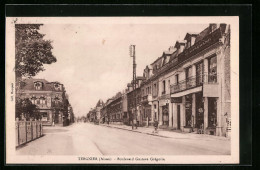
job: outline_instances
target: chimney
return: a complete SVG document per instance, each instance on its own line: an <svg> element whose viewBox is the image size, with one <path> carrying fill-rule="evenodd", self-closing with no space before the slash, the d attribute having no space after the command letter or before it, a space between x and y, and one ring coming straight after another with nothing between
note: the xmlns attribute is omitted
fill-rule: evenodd
<svg viewBox="0 0 260 170"><path fill-rule="evenodd" d="M219 24L214 23L210 23L212 24L209 24L209 28L210 32L212 32L216 30L219 26Z"/></svg>

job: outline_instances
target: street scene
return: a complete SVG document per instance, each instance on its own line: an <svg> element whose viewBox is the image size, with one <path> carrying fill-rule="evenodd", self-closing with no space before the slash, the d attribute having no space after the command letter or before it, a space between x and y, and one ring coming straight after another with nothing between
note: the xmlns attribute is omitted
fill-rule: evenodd
<svg viewBox="0 0 260 170"><path fill-rule="evenodd" d="M80 22L71 21L58 24L38 21L25 23L18 19L13 22L15 33L15 88L15 111L13 120L15 124L15 154L21 156L28 155L33 156L90 155L166 155L170 156L205 155L231 155L231 78L230 53L231 25L227 23L209 22L197 24L174 24L170 23L158 24L154 20L136 19L110 18L106 20L98 18Z"/></svg>
<svg viewBox="0 0 260 170"><path fill-rule="evenodd" d="M94 155L96 156L101 155L226 155L230 154L230 140L222 137L218 138L210 136L199 136L195 134L186 134L163 131L159 131L158 134L152 134L153 128L142 128L133 131L126 127L110 126L99 126L88 123L77 123L69 127L46 127L43 132L45 136L22 147L17 150L17 155L87 155L85 156Z"/></svg>

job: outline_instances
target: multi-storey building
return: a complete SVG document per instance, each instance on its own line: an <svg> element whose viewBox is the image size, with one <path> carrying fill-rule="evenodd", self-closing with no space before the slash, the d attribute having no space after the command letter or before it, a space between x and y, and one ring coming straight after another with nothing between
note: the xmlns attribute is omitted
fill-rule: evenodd
<svg viewBox="0 0 260 170"><path fill-rule="evenodd" d="M121 92L119 92L113 97L113 101L110 102L109 106L109 110L108 110L110 118L110 123L114 123L121 124L123 123L123 98L122 98L123 96Z"/></svg>
<svg viewBox="0 0 260 170"><path fill-rule="evenodd" d="M152 115L152 83L150 78L152 75L152 68L151 66L147 66L145 67L143 75L144 79L141 84L141 101L142 105L141 110L142 116L141 114L142 120L142 125L144 125L148 126L152 124L154 120L154 118Z"/></svg>
<svg viewBox="0 0 260 170"><path fill-rule="evenodd" d="M141 87L141 82L142 82L144 78L139 76L137 77L136 78L136 88L134 91L133 86L133 80L132 82L128 84L127 97L127 107L129 120L128 118L128 124L130 125L132 120L135 119L137 120L138 125L141 125L142 123L142 118L141 113L142 115L141 106L141 90L140 85Z"/></svg>
<svg viewBox="0 0 260 170"><path fill-rule="evenodd" d="M174 48L171 47L168 52L164 52L163 55L151 64L153 68L153 74L150 79L152 83L152 117L159 120L159 125L161 125L188 132L202 130L206 133L221 136L225 136L227 123L225 122L230 116L230 59L229 26L225 24L211 24L206 29L199 33L187 33L184 39L176 42ZM146 88L145 84L142 88Z"/></svg>
<svg viewBox="0 0 260 170"><path fill-rule="evenodd" d="M30 78L32 79L25 79L21 81L20 80L19 88L16 93L16 97L21 98L26 98L30 99L31 102L37 106L38 113L39 111L40 113L42 118L41 120L43 121L43 125L52 125L53 123L58 124L63 124L64 120L66 120L68 115L68 105L69 103L67 98L66 100L66 95L64 85L58 82L49 82L44 79L34 79Z"/></svg>
<svg viewBox="0 0 260 170"><path fill-rule="evenodd" d="M185 38L187 42L184 51L178 55L178 64L176 68L178 72L174 74L176 78L174 83L171 87L171 92L172 102L171 107L173 107L173 115L179 123L178 127L185 131L188 131L200 129L204 129L205 133L222 136L226 136L226 125L227 127L226 119L230 117L230 41L229 43L230 33L229 26L225 24L210 24L207 28L197 35L187 33Z"/></svg>
<svg viewBox="0 0 260 170"><path fill-rule="evenodd" d="M91 122L98 122L102 121L101 110L103 108L104 102L100 99L97 103L95 107L96 108L91 108L91 109L87 114L87 119Z"/></svg>

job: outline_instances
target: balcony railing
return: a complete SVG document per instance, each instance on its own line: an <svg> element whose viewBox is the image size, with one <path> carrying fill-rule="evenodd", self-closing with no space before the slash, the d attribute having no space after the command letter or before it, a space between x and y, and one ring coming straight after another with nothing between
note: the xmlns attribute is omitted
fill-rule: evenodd
<svg viewBox="0 0 260 170"><path fill-rule="evenodd" d="M212 84L218 83L218 75L216 74L203 74L201 75L190 77L185 80L179 82L179 83L171 85L171 94L186 90L196 87L201 86L205 83Z"/></svg>

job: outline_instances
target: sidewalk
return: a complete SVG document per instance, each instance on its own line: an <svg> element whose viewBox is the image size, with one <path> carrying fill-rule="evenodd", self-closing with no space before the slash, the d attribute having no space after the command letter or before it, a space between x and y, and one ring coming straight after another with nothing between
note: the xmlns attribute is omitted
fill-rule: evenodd
<svg viewBox="0 0 260 170"><path fill-rule="evenodd" d="M157 136L167 138L184 139L182 138L191 139L197 139L214 140L214 141L217 140L230 141L230 139L225 137L209 135L205 134L187 133L165 129L158 129L158 133L153 133L154 129L155 128L151 126L149 127L139 127L136 129L132 130L132 126L123 125L107 124L101 124L99 125L104 126L114 128L131 131L135 132L140 133Z"/></svg>

